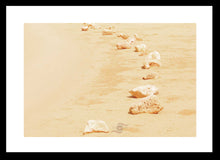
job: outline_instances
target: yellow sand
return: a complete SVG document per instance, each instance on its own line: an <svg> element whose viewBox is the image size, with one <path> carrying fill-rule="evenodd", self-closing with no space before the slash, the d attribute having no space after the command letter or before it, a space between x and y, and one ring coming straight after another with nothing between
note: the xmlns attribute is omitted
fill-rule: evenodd
<svg viewBox="0 0 220 160"><path fill-rule="evenodd" d="M112 35L102 35L102 30L97 30L81 31L82 24L77 24L66 23L62 24L24 24L24 115L24 136L29 137L78 137L80 136L111 137L189 137L196 136L196 28L195 24L137 24L133 23L129 24L120 23L116 24L98 24L101 26L115 26L116 33ZM161 60L162 66L149 69L158 73L160 77L157 79L145 80L141 79L146 75L147 70L141 68L144 58L143 56L138 56L139 52L134 52L134 48L122 50L117 50L115 46L117 42L124 40L115 34L122 32L132 35L135 33L143 37L145 44L152 50L157 50L161 55ZM132 115L128 114L130 104L139 101L139 99L131 97L127 90L146 84L153 84L159 88L159 96L161 104L164 108L159 114L146 114ZM93 133L85 135L82 134L87 121L92 119L103 120L110 127L111 133ZM124 123L122 130L119 130L118 123Z"/></svg>

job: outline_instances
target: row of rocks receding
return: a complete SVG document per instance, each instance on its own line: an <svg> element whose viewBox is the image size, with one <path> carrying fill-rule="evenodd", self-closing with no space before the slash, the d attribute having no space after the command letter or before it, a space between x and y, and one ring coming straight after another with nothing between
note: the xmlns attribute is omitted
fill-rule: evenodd
<svg viewBox="0 0 220 160"><path fill-rule="evenodd" d="M141 99L137 102L130 105L128 113L134 115L142 113L157 114L162 110L163 110L163 108L160 104L159 97L158 99L159 90L156 86L152 85L145 85L143 86L139 86L135 88L129 90L129 93L135 98L139 98ZM156 51L149 52L146 44L142 43L136 44L136 41L144 41L143 37L142 37L135 33L132 36L127 33L119 33L118 32L117 37L122 38L122 41L117 43L115 47L119 50L124 49L130 49L133 47L135 52L140 52L139 56L145 56L144 62L142 68L143 69L148 69L155 66L158 67L162 66L161 65L160 58L160 53ZM103 132L108 133L109 129L105 122L100 120L89 120L84 131L84 135L85 133L98 132ZM83 23L83 25L81 29L82 31L95 30L102 30L102 34L103 36L112 35L117 33L114 26L109 26L104 28L101 26L96 25L91 23ZM146 80L151 79L155 79L159 78L159 77L158 73L154 72L149 72L149 73L141 79Z"/></svg>

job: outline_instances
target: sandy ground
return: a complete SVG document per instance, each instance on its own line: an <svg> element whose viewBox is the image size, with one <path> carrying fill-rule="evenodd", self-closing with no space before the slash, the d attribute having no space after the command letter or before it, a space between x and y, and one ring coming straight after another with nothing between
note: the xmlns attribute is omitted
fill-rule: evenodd
<svg viewBox="0 0 220 160"><path fill-rule="evenodd" d="M98 24L102 26L115 26L116 33L121 32L132 34L136 33L142 36L146 45L152 50L157 50L161 55L161 60L162 66L158 68L150 68L161 76L157 79L149 80L143 80L142 77L146 75L147 70L141 68L144 57L137 55L140 53L134 52L134 48L122 50L117 50L114 45L118 42L123 40L115 35L117 34L103 36L100 30L91 30L84 32L80 30L82 24L76 24L67 23L63 24L24 24L24 115L24 136L27 137L98 137L191 137L196 136L196 24L126 24L122 23L112 24ZM139 99L131 97L128 90L141 85L154 84L159 88L159 96L161 104L164 108L159 114L145 114L134 115L128 114L128 110L131 103L139 101ZM110 129L111 133L94 133L83 135L84 128L89 119L105 120ZM123 130L117 130L118 123L124 123Z"/></svg>

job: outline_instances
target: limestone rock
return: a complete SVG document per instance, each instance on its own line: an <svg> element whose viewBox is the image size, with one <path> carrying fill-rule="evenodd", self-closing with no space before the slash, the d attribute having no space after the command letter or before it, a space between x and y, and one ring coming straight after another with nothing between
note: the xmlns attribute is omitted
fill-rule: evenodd
<svg viewBox="0 0 220 160"><path fill-rule="evenodd" d="M156 86L152 85L146 85L144 86L140 86L133 89L129 90L129 93L133 96L137 98L141 98L146 97L151 95L155 95L159 93L159 90Z"/></svg>
<svg viewBox="0 0 220 160"><path fill-rule="evenodd" d="M101 26L93 25L88 28L95 30L100 29L101 29Z"/></svg>
<svg viewBox="0 0 220 160"><path fill-rule="evenodd" d="M104 29L102 32L103 35L112 35L113 34L113 30L109 29Z"/></svg>
<svg viewBox="0 0 220 160"><path fill-rule="evenodd" d="M101 120L89 120L87 123L87 124L83 133L83 134L95 132L101 132L108 133L109 131L109 129L105 122Z"/></svg>
<svg viewBox="0 0 220 160"><path fill-rule="evenodd" d="M160 55L159 52L155 51L154 51L152 52L151 52L147 55L145 59L144 64L142 67L144 69L148 69L152 66L153 68L153 66L160 67L161 65L160 59Z"/></svg>
<svg viewBox="0 0 220 160"><path fill-rule="evenodd" d="M105 28L111 30L116 28L114 27L116 26L109 26Z"/></svg>
<svg viewBox="0 0 220 160"><path fill-rule="evenodd" d="M83 23L83 25L89 27L94 26L94 24L90 23Z"/></svg>
<svg viewBox="0 0 220 160"><path fill-rule="evenodd" d="M127 42L131 45L132 45L136 42L136 38L134 37L129 37L127 40Z"/></svg>
<svg viewBox="0 0 220 160"><path fill-rule="evenodd" d="M159 77L158 73L154 72L151 72L147 73L145 77L143 77L144 80L153 79L157 79Z"/></svg>
<svg viewBox="0 0 220 160"><path fill-rule="evenodd" d="M129 35L125 33L120 33L120 34L116 36L119 37L120 37L124 39L128 39Z"/></svg>
<svg viewBox="0 0 220 160"><path fill-rule="evenodd" d="M149 65L151 66L155 66L160 67L161 66L161 62L158 60L157 59L149 61Z"/></svg>
<svg viewBox="0 0 220 160"><path fill-rule="evenodd" d="M84 26L80 29L83 31L88 31L88 26Z"/></svg>
<svg viewBox="0 0 220 160"><path fill-rule="evenodd" d="M94 29L92 30L101 29L101 26L99 26L93 23L83 23L84 28L85 27L88 27L88 29Z"/></svg>
<svg viewBox="0 0 220 160"><path fill-rule="evenodd" d="M143 37L142 39L138 34L134 34L134 38L135 37L137 41L143 41Z"/></svg>
<svg viewBox="0 0 220 160"><path fill-rule="evenodd" d="M121 42L116 44L117 49L130 49L131 47L130 43L128 42Z"/></svg>
<svg viewBox="0 0 220 160"><path fill-rule="evenodd" d="M144 44L139 44L141 45L136 45L135 48L135 52L146 52L147 46Z"/></svg>
<svg viewBox="0 0 220 160"><path fill-rule="evenodd" d="M156 51L152 51L154 52L150 52L147 56L148 59L151 60L156 60L154 59L160 60L160 53Z"/></svg>
<svg viewBox="0 0 220 160"><path fill-rule="evenodd" d="M158 114L162 109L163 111L163 107L160 106L159 98L155 95L151 95L151 96L143 98L142 99L142 100L136 103L132 104L130 108L129 109L129 113L132 114L148 113L151 114Z"/></svg>

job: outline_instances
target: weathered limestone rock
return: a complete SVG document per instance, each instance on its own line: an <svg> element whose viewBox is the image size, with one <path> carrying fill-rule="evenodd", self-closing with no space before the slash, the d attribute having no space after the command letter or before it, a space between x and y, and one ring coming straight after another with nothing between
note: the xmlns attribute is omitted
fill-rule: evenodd
<svg viewBox="0 0 220 160"><path fill-rule="evenodd" d="M161 66L161 62L158 60L157 59L149 61L149 65L152 66L160 67Z"/></svg>
<svg viewBox="0 0 220 160"><path fill-rule="evenodd" d="M116 44L117 49L130 49L131 48L131 44L128 42L121 42Z"/></svg>
<svg viewBox="0 0 220 160"><path fill-rule="evenodd" d="M88 31L88 26L84 26L80 29L83 31Z"/></svg>
<svg viewBox="0 0 220 160"><path fill-rule="evenodd" d="M127 40L129 44L133 45L134 43L135 45L136 39L135 37L134 37L129 37Z"/></svg>
<svg viewBox="0 0 220 160"><path fill-rule="evenodd" d="M114 33L113 30L109 29L104 29L102 32L103 35L112 35Z"/></svg>
<svg viewBox="0 0 220 160"><path fill-rule="evenodd" d="M93 23L83 23L83 27L88 27L88 29L94 29L92 30L101 29L101 26L99 26Z"/></svg>
<svg viewBox="0 0 220 160"><path fill-rule="evenodd" d="M136 45L135 48L135 52L145 52L147 48L148 47L144 44L139 44L141 45Z"/></svg>
<svg viewBox="0 0 220 160"><path fill-rule="evenodd" d="M124 39L128 39L129 37L129 35L125 33L119 33L121 34L117 35L117 37L120 37Z"/></svg>
<svg viewBox="0 0 220 160"><path fill-rule="evenodd" d="M94 25L95 24L89 23L83 23L84 26L90 27Z"/></svg>
<svg viewBox="0 0 220 160"><path fill-rule="evenodd" d="M158 89L159 90L156 86L152 85L146 85L144 86L140 86L133 89L129 90L129 93L133 96L137 98L141 98L146 97L151 95L155 95L159 93Z"/></svg>
<svg viewBox="0 0 220 160"><path fill-rule="evenodd" d="M156 60L154 59L160 60L160 53L156 51L152 51L154 52L150 52L147 56L148 59L151 60Z"/></svg>
<svg viewBox="0 0 220 160"><path fill-rule="evenodd" d="M83 134L95 132L101 132L108 133L109 131L109 129L105 122L101 120L89 120L87 123L87 124L83 133Z"/></svg>
<svg viewBox="0 0 220 160"><path fill-rule="evenodd" d="M158 73L154 72L151 72L147 73L145 77L143 77L144 80L153 79L157 79L159 77Z"/></svg>
<svg viewBox="0 0 220 160"><path fill-rule="evenodd" d="M141 67L144 69L149 69L151 67L160 67L161 66L161 62L158 60L150 60L150 61L143 63L145 64Z"/></svg>
<svg viewBox="0 0 220 160"><path fill-rule="evenodd" d="M134 38L135 37L137 41L143 41L143 37L142 39L138 34L134 34Z"/></svg>
<svg viewBox="0 0 220 160"><path fill-rule="evenodd" d="M151 114L157 114L164 108L160 106L159 98L155 95L151 95L151 96L143 98L142 99L141 101L133 104L131 106L129 109L129 113L132 114L148 113Z"/></svg>
<svg viewBox="0 0 220 160"><path fill-rule="evenodd" d="M93 25L88 28L95 30L100 29L101 29L101 26Z"/></svg>
<svg viewBox="0 0 220 160"><path fill-rule="evenodd" d="M155 66L160 67L161 65L160 59L160 55L159 52L155 51L154 51L152 52L151 52L147 55L145 59L144 64L142 67L144 69L149 69L152 65L152 67Z"/></svg>
<svg viewBox="0 0 220 160"><path fill-rule="evenodd" d="M115 26L107 26L109 27L105 27L105 28L110 30L115 29Z"/></svg>

